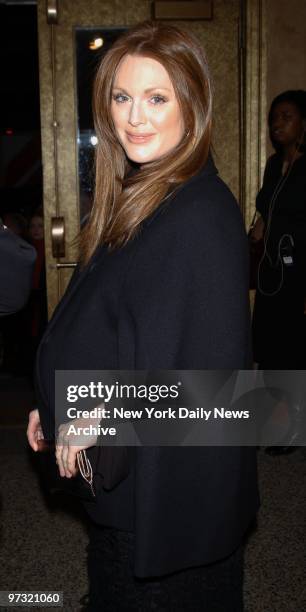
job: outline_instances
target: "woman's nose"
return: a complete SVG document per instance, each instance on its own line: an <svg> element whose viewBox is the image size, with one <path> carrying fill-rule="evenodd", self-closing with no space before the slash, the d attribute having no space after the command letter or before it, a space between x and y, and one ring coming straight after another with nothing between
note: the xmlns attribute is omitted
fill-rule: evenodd
<svg viewBox="0 0 306 612"><path fill-rule="evenodd" d="M274 117L272 121L272 129L277 129L281 128L284 124L285 122L283 117L279 115L275 117Z"/></svg>
<svg viewBox="0 0 306 612"><path fill-rule="evenodd" d="M272 124L272 129L278 129L282 127L283 123L280 119L273 121Z"/></svg>
<svg viewBox="0 0 306 612"><path fill-rule="evenodd" d="M136 126L142 124L146 122L146 119L144 109L142 103L140 102L133 101L132 106L131 104L129 119L129 123Z"/></svg>

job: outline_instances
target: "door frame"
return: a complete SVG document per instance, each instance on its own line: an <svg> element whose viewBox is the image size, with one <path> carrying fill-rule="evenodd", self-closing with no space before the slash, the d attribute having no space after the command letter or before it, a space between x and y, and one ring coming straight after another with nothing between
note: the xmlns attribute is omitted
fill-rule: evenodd
<svg viewBox="0 0 306 612"><path fill-rule="evenodd" d="M243 58L241 64L241 165L240 173L241 187L241 205L247 229L249 228L255 209L256 196L261 186L267 155L266 139L267 125L267 54L266 7L265 0L241 0L241 15L245 37L242 43L243 51Z"/></svg>

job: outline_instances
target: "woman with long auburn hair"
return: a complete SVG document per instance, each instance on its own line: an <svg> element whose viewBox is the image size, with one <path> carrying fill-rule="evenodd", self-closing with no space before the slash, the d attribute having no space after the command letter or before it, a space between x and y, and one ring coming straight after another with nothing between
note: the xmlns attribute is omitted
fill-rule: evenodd
<svg viewBox="0 0 306 612"><path fill-rule="evenodd" d="M87 262L100 242L106 242L114 246L120 246L134 236L141 224L160 204L163 199L178 186L197 173L208 157L210 143L212 98L209 70L204 52L198 42L185 33L172 27L154 25L150 22L120 37L103 59L96 75L93 100L96 133L98 140L96 151L96 185L94 203L91 217L81 236L81 249L83 262ZM163 155L154 158L138 169L137 174L129 178L129 163L123 145L118 139L112 115L112 93L114 76L123 57L128 54L150 58L162 64L169 75L180 109L184 126L184 134L177 144Z"/></svg>
<svg viewBox="0 0 306 612"><path fill-rule="evenodd" d="M94 113L97 138L95 199L91 215L80 237L80 264L49 325L38 353L38 385L41 393L39 410L30 412L28 438L33 450L38 450L41 438L56 439L54 428L55 405L53 379L54 370L226 370L246 368L250 365L247 244L238 205L218 175L210 154L212 98L210 77L206 57L199 43L188 33L173 25L145 22L124 33L106 54L98 70L94 90ZM224 447L136 446L116 455L117 448L109 448L108 463L102 462L103 479L110 485L99 487L94 502L84 502L91 520L88 559L90 592L87 610L135 611L156 610L185 610L215 612L239 612L243 610L242 589L243 561L242 539L258 507L255 451L250 448ZM60 477L68 479L75 476L77 459L83 451L96 452L97 438L88 438L84 444L68 444L67 424L62 424L55 450Z"/></svg>

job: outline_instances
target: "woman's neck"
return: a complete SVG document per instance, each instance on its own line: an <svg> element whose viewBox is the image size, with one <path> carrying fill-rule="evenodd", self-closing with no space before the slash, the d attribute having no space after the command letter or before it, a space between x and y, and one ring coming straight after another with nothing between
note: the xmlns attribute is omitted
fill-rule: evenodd
<svg viewBox="0 0 306 612"><path fill-rule="evenodd" d="M303 155L303 152L299 151L297 147L294 144L292 147L288 147L283 149L282 154L282 174L285 175L289 169L289 168L297 159Z"/></svg>
<svg viewBox="0 0 306 612"><path fill-rule="evenodd" d="M299 147L295 144L283 148L282 155L283 161L288 163L289 164L293 162L303 154L303 152L299 151Z"/></svg>

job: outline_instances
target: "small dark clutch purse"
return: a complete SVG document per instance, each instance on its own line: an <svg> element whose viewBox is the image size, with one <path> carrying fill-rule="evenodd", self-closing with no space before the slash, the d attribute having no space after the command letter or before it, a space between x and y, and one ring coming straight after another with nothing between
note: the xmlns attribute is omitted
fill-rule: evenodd
<svg viewBox="0 0 306 612"><path fill-rule="evenodd" d="M102 490L110 491L113 489L128 476L130 469L130 463L128 449L127 447L103 446L94 446L78 452L77 457L78 472L75 477L69 478L61 477L56 463L54 443L47 443L43 440L40 446L40 464L44 479L47 483L49 489L51 493L61 492L76 496L82 500L96 503Z"/></svg>

